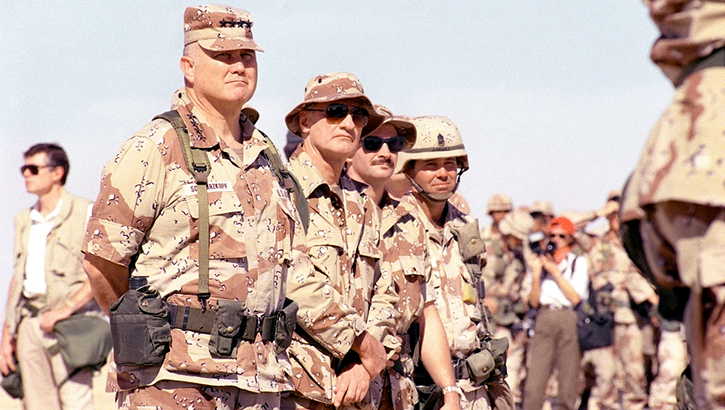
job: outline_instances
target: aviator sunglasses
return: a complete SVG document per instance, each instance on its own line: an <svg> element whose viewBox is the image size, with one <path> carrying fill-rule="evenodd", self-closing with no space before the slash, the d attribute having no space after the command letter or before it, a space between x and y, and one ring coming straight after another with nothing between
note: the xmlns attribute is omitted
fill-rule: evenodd
<svg viewBox="0 0 725 410"><path fill-rule="evenodd" d="M343 104L335 103L329 105L324 109L319 109L307 108L306 111L314 111L325 112L326 119L331 123L336 124L342 122L351 113L354 124L358 127L363 127L368 124L369 116L368 111L360 107L353 107Z"/></svg>
<svg viewBox="0 0 725 410"><path fill-rule="evenodd" d="M381 149L383 144L387 144L388 148L391 153L396 153L401 152L405 144L405 138L401 136L396 136L385 139L378 136L371 135L363 138L362 141L362 145L363 149L367 152L377 152Z"/></svg>
<svg viewBox="0 0 725 410"><path fill-rule="evenodd" d="M43 166L35 165L24 165L20 167L21 175L22 173L23 175L26 170L30 172L31 175L38 175L40 169L45 168L53 168L53 166L49 165L41 165Z"/></svg>

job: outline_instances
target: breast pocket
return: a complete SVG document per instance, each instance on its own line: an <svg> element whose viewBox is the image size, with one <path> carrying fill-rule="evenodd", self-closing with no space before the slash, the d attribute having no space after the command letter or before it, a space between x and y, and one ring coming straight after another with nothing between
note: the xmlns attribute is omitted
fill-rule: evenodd
<svg viewBox="0 0 725 410"><path fill-rule="evenodd" d="M328 276L332 285L339 291L342 289L342 284L339 271L340 265L340 258L344 251L344 243L339 231L334 229L313 227L311 224L307 236L307 240L308 252L311 260L316 269Z"/></svg>
<svg viewBox="0 0 725 410"><path fill-rule="evenodd" d="M249 224L245 224L240 199L232 192L220 192L210 196L208 207L209 215L209 226L210 240L209 253L211 259L235 259L247 257L244 233L244 229L254 229ZM195 225L194 230L198 229L200 214L200 207L197 195L189 195L184 198L183 205L188 209L188 213Z"/></svg>

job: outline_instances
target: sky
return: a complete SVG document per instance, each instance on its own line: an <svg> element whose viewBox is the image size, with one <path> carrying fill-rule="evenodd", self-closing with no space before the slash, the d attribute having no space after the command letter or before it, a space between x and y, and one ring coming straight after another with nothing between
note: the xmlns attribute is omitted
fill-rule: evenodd
<svg viewBox="0 0 725 410"><path fill-rule="evenodd" d="M266 51L258 53L259 85L250 104L262 113L257 125L281 148L285 142L284 116L302 100L306 81L319 74L341 71L357 74L372 101L389 107L396 115L446 115L458 126L469 156L470 170L463 175L460 189L483 227L491 222L485 211L488 199L498 192L511 196L514 206L529 205L542 198L552 202L557 213L569 210L587 211L602 207L610 190L621 188L634 167L650 130L674 94L671 85L649 58L650 48L658 34L643 3L636 0L585 2L578 0L538 1L440 1L424 0L308 1L266 0L227 3L253 13L255 41ZM143 127L154 115L168 110L173 92L184 84L178 64L183 45L183 10L192 3L166 0L142 1L0 0L4 16L0 31L0 161L6 170L0 184L0 250L0 313L4 310L6 293L13 269L13 214L33 205L37 198L26 193L20 170L25 149L38 142L58 142L69 154L71 167L66 188L69 192L95 200L102 170L123 142Z"/></svg>

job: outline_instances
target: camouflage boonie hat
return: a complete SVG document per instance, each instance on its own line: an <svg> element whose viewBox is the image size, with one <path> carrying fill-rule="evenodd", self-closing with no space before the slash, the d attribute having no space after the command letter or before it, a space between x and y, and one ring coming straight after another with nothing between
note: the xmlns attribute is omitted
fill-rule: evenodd
<svg viewBox="0 0 725 410"><path fill-rule="evenodd" d="M495 212L499 211L503 211L507 212L513 209L512 201L510 197L504 194L494 194L489 200L487 207L487 213Z"/></svg>
<svg viewBox="0 0 725 410"><path fill-rule="evenodd" d="M243 106L242 111L242 113L253 123L251 124L256 124L259 119L260 115L258 111L254 108L250 106Z"/></svg>
<svg viewBox="0 0 725 410"><path fill-rule="evenodd" d="M499 229L502 234L507 235L511 235L523 241L530 235L534 227L534 221L530 214L522 210L515 210L517 211L508 212L504 217L499 224Z"/></svg>
<svg viewBox="0 0 725 410"><path fill-rule="evenodd" d="M449 118L442 116L422 116L411 119L416 128L417 137L416 142L410 150L399 152L398 162L396 166L395 173L401 172L409 161L421 159L452 158L457 158L460 162L461 169L467 170L469 166L468 156L459 131L457 127Z"/></svg>
<svg viewBox="0 0 725 410"><path fill-rule="evenodd" d="M288 128L294 135L301 136L301 131L298 118L300 112L313 103L324 103L342 100L359 100L370 115L367 125L362 130L361 137L367 136L381 125L383 121L383 116L376 112L371 101L364 93L363 87L360 81L355 75L348 73L329 73L316 76L308 81L304 91L304 101L296 106L293 110L285 116L285 121Z"/></svg>
<svg viewBox="0 0 725 410"><path fill-rule="evenodd" d="M382 115L384 119L381 125L389 124L395 128L398 135L404 137L406 142L402 150L406 150L412 148L416 141L416 129L413 123L409 121L404 117L400 116L394 116L388 108L382 105L375 104L374 107L378 114Z"/></svg>
<svg viewBox="0 0 725 410"><path fill-rule="evenodd" d="M610 201L615 200L618 202L621 200L622 192L621 190L617 189L609 192L607 196L607 202Z"/></svg>
<svg viewBox="0 0 725 410"><path fill-rule="evenodd" d="M188 7L184 14L184 46L197 41L201 47L210 51L227 51L249 49L247 50L263 51L254 41L252 32L253 20L252 15L245 10L221 5L205 5L194 7Z"/></svg>
<svg viewBox="0 0 725 410"><path fill-rule="evenodd" d="M552 216L554 215L554 211L553 206L549 201L544 200L536 201L529 211L531 214L536 213L541 213L545 215Z"/></svg>

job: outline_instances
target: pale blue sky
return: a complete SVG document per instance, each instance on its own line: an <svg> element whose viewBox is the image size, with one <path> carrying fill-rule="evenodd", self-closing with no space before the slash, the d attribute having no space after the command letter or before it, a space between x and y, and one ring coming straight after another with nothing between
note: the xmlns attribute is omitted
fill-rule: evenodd
<svg viewBox="0 0 725 410"><path fill-rule="evenodd" d="M649 131L673 94L671 85L649 59L649 49L658 34L640 1L449 1L295 1L269 0L228 3L253 13L255 39L266 52L258 54L260 81L252 104L262 113L258 125L282 148L285 134L284 115L302 100L305 82L317 74L344 70L358 75L371 99L402 115L446 115L458 125L469 153L471 170L463 176L461 189L484 226L489 222L485 214L487 198L500 191L511 195L515 205L529 205L540 198L552 201L557 212L600 208L609 190L621 187L634 166ZM0 27L0 161L7 169L0 183L0 229L7 233L0 238L0 313L12 271L12 215L35 202L25 191L19 168L24 150L37 142L58 142L69 152L71 164L67 190L95 200L102 168L122 143L156 114L167 110L173 92L183 84L178 62L182 47L182 14L188 3L176 1L43 1L23 2L2 0L3 20Z"/></svg>

